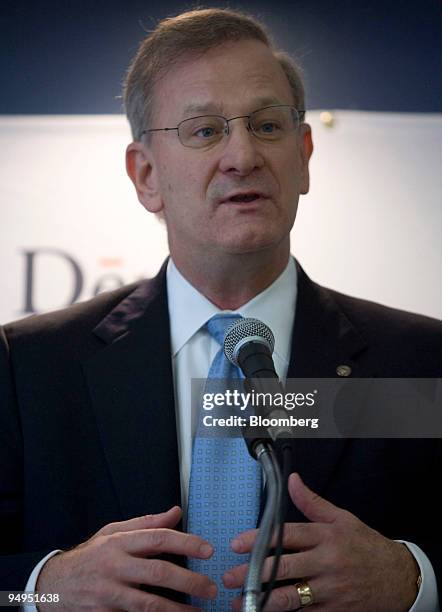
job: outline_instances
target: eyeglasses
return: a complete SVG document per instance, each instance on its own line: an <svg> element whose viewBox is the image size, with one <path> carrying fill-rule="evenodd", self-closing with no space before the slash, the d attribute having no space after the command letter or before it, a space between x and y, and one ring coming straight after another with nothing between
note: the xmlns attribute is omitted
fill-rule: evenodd
<svg viewBox="0 0 442 612"><path fill-rule="evenodd" d="M178 137L183 146L198 149L207 148L219 142L230 133L230 122L237 119L247 119L247 128L251 133L262 141L273 142L281 140L288 134L296 129L305 117L305 110L299 110L292 106L286 105L273 105L255 111L248 115L239 116L228 119L219 115L205 115L189 118L182 121L174 128L158 128L142 130L142 135L152 132L176 130L178 133Z"/></svg>

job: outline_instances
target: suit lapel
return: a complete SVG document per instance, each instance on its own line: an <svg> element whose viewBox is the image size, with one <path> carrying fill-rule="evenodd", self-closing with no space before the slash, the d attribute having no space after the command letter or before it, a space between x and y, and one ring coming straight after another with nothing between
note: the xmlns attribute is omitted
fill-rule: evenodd
<svg viewBox="0 0 442 612"><path fill-rule="evenodd" d="M318 285L310 280L297 261L298 288L295 321L288 377L297 377L336 378L338 365L349 365L352 369L352 376L356 377L365 375L359 367L357 356L367 348L366 342L344 313L334 298L334 292Z"/></svg>
<svg viewBox="0 0 442 612"><path fill-rule="evenodd" d="M171 359L165 268L166 263L156 278L142 283L98 324L94 331L107 345L83 365L87 379L100 437L121 509L124 518L163 511L176 504L180 504L180 483Z"/></svg>
<svg viewBox="0 0 442 612"><path fill-rule="evenodd" d="M297 261L298 284L297 301L290 360L287 378L337 378L337 366L342 365L350 366L352 377L368 376L360 370L357 356L366 349L366 343L338 305L331 291L320 286L311 281ZM327 486L339 462L344 459L349 440L344 439L310 438L300 438L293 441L292 462L292 471L298 471L307 484L319 494L327 494ZM293 505L289 504L292 508L289 514L290 520L301 520L301 515Z"/></svg>

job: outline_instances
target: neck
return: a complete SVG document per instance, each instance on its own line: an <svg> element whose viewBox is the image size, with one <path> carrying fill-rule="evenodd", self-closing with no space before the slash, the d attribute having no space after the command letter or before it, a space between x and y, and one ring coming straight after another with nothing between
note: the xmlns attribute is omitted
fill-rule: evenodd
<svg viewBox="0 0 442 612"><path fill-rule="evenodd" d="M210 257L209 255L192 262L176 253L171 253L174 263L179 271L196 289L221 310L236 310L263 291L275 281L284 270L287 265L290 254L288 245L277 253L273 252L271 256L265 252L258 253L236 254L225 257Z"/></svg>

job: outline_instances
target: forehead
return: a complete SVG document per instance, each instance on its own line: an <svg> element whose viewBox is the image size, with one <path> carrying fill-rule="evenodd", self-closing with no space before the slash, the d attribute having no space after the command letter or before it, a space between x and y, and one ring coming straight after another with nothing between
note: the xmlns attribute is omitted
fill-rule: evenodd
<svg viewBox="0 0 442 612"><path fill-rule="evenodd" d="M293 95L286 75L268 47L259 41L248 40L224 44L212 49L200 56L188 56L172 68L156 86L154 115L156 120L175 121L200 113L211 112L226 114L241 112L247 113L265 105L282 103L293 104Z"/></svg>

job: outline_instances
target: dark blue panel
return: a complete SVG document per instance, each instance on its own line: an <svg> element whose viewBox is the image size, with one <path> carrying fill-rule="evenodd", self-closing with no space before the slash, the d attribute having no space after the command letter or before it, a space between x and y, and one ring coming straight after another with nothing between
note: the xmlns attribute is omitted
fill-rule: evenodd
<svg viewBox="0 0 442 612"><path fill-rule="evenodd" d="M441 66L440 57L441 5L439 0L401 1L322 0L262 1L229 3L262 16L269 26L280 46L297 55L306 71L309 107L402 111L441 112ZM143 34L143 27L149 30L158 19L190 7L189 3L164 1L160 9L157 2L112 0L4 1L0 5L0 77L1 81L0 114L37 113L115 113L121 111L120 86L125 70ZM205 6L228 6L227 1L207 2Z"/></svg>

